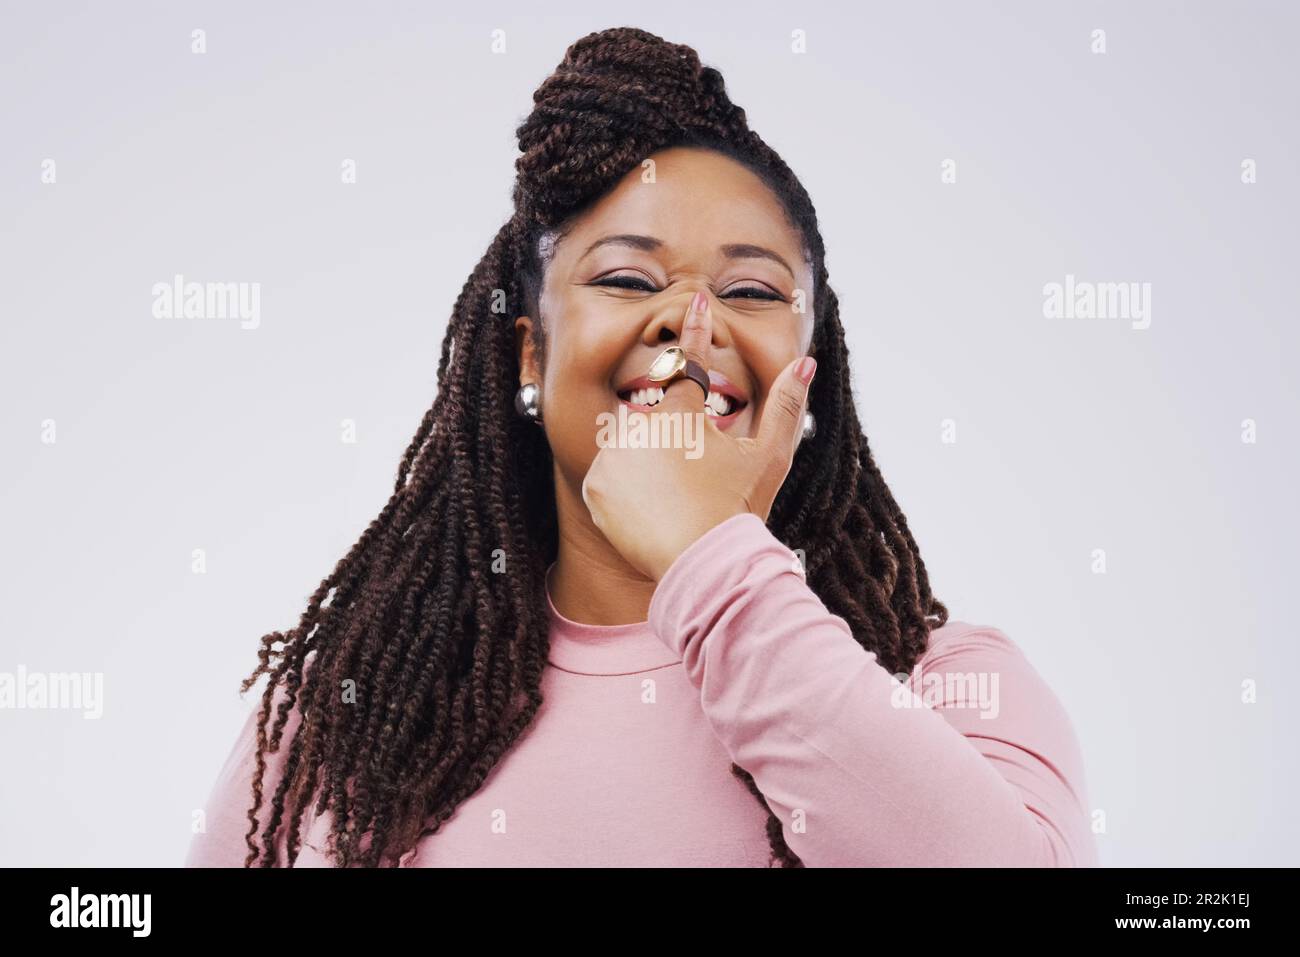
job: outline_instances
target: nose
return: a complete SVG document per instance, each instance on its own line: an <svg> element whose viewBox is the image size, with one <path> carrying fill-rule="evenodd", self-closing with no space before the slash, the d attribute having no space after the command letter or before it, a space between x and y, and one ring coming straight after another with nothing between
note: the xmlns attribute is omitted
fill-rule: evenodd
<svg viewBox="0 0 1300 957"><path fill-rule="evenodd" d="M655 307L656 311L644 331L643 340L647 345L656 346L680 341L684 324L691 304L697 291L703 291L709 299L709 307L712 319L711 344L714 348L724 348L730 344L729 331L715 306L717 301L707 287L697 284L683 290Z"/></svg>

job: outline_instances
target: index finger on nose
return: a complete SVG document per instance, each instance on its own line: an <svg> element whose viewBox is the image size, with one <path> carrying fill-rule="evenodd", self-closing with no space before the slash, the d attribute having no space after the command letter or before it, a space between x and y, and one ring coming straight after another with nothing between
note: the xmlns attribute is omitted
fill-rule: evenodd
<svg viewBox="0 0 1300 957"><path fill-rule="evenodd" d="M707 294L702 291L697 293L688 307L687 315L682 327L679 345L688 359L697 363L708 373L711 350L712 323ZM665 403L671 396L675 404L684 398L692 409L701 409L706 397L695 382L688 377L682 375L665 390Z"/></svg>

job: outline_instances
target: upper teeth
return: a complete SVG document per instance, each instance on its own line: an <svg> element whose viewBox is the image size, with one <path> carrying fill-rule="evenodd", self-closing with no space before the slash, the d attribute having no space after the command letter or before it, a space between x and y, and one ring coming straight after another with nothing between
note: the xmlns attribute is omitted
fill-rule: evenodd
<svg viewBox="0 0 1300 957"><path fill-rule="evenodd" d="M630 404L652 406L657 404L663 399L664 391L660 386L631 390L627 400ZM730 414L733 408L733 402L730 397L711 390L705 402L707 410L715 415L722 416Z"/></svg>

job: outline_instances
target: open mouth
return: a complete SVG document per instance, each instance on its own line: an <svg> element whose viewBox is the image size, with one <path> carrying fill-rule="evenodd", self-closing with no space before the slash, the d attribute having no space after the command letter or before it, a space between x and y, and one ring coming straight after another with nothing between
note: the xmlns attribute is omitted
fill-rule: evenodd
<svg viewBox="0 0 1300 957"><path fill-rule="evenodd" d="M717 391L710 391L705 403L705 411L711 418L726 418L738 414L747 404L743 399ZM619 398L634 409L643 410L652 409L662 401L665 391L660 387L652 385L624 390L617 393Z"/></svg>
<svg viewBox="0 0 1300 957"><path fill-rule="evenodd" d="M733 427L749 402L745 393L718 370L710 369L708 373L710 382L710 391L704 404L704 412L717 428L725 431ZM663 401L664 389L643 375L624 382L615 389L618 399L630 409L642 412L651 411Z"/></svg>

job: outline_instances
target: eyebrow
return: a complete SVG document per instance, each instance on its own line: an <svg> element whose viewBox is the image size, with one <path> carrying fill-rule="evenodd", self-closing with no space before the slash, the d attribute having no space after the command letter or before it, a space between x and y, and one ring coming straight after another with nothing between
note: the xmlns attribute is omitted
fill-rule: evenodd
<svg viewBox="0 0 1300 957"><path fill-rule="evenodd" d="M598 239L587 248L580 259L584 259L598 248L608 245L626 246L648 252L654 252L666 245L656 237L639 234L615 234ZM746 243L736 243L721 245L720 250L726 259L743 259L754 258L767 259L775 262L785 269L794 280L794 272L784 258L774 251L762 246Z"/></svg>

